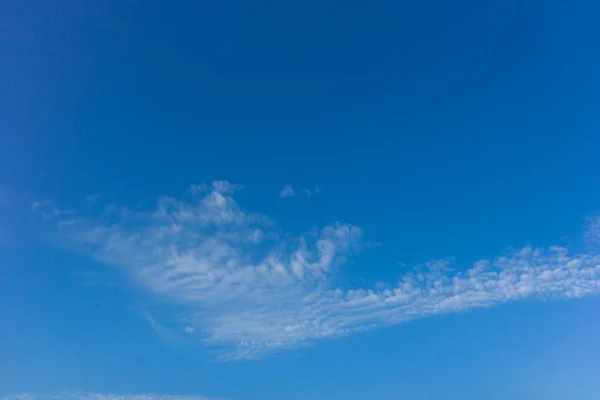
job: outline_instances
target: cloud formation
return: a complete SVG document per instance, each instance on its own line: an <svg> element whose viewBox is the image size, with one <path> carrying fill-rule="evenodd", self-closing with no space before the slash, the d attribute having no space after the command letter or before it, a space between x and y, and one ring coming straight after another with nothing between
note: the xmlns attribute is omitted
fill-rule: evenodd
<svg viewBox="0 0 600 400"><path fill-rule="evenodd" d="M314 196L319 194L321 192L321 188L318 186L311 191L310 189L305 189L301 192L308 198L310 198Z"/></svg>
<svg viewBox="0 0 600 400"><path fill-rule="evenodd" d="M138 285L185 310L180 329L224 348L224 358L257 358L274 351L308 344L320 338L341 336L433 315L486 307L528 298L547 299L569 299L600 293L600 256L594 251L572 255L563 247L535 248L530 246L517 250L509 250L494 259L478 261L462 272L453 272L450 259L432 261L412 269L396 282L374 288L346 289L334 286L334 277L342 272L343 265L361 250L363 230L358 227L338 222L295 237L283 233L269 217L244 211L233 197L241 187L217 180L210 187L205 185L192 187L189 200L161 197L155 210L139 211L109 207L99 216L57 215L59 236L64 242L102 262L119 267ZM599 240L598 220L592 220L587 233L589 241Z"/></svg>
<svg viewBox="0 0 600 400"><path fill-rule="evenodd" d="M294 197L296 194L296 192L291 184L286 184L280 192L280 198L284 199L290 197ZM314 196L319 194L321 192L321 188L318 186L312 190L308 189L304 189L298 192L308 198L310 198Z"/></svg>
<svg viewBox="0 0 600 400"><path fill-rule="evenodd" d="M280 198L284 198L293 197L295 194L293 187L289 184L285 184L283 188L280 193Z"/></svg>

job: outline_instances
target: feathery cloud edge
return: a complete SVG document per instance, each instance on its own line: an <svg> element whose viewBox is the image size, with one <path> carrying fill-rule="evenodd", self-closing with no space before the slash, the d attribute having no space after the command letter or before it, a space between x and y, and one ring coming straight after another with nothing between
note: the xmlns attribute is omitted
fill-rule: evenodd
<svg viewBox="0 0 600 400"><path fill-rule="evenodd" d="M346 261L361 250L363 229L349 224L335 223L299 236L281 235L273 220L264 215L250 213L242 209L232 196L243 187L216 180L212 185L193 185L189 201L162 196L153 211L136 211L108 206L99 217L56 213L53 217L57 222L56 234L65 244L102 262L119 267L138 285L185 310L185 320L180 321L183 330L197 334L206 342L224 347L222 359L259 358L272 352L308 344L319 338L342 336L433 315L486 307L525 298L554 299L577 298L600 293L600 257L596 251L572 254L564 247L535 248L531 246L508 252L494 259L478 261L464 272L452 272L450 259L431 261L386 287L349 290L333 287L332 280ZM589 243L600 243L600 218L590 218L585 235Z"/></svg>
<svg viewBox="0 0 600 400"><path fill-rule="evenodd" d="M293 197L295 194L294 190L292 185L286 183L280 192L280 198L285 199L283 198Z"/></svg>

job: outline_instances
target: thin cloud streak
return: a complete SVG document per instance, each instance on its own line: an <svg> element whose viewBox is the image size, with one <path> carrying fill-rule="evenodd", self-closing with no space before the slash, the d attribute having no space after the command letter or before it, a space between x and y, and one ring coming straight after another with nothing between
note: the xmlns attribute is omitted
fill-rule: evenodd
<svg viewBox="0 0 600 400"><path fill-rule="evenodd" d="M190 190L191 198L185 201L166 197L159 199L156 211L139 212L108 209L102 216L61 219L57 233L64 243L103 262L120 267L135 283L185 310L185 318L181 322L181 329L223 348L222 359L262 357L273 352L308 344L320 338L343 336L433 315L487 307L522 299L566 299L598 294L600 290L600 256L594 251L572 255L563 247L537 248L529 246L519 250L507 251L496 259L478 261L463 272L452 272L450 259L433 261L413 269L398 281L383 287L350 290L334 287L333 282L346 262L361 250L363 230L350 224L335 223L296 237L284 236L269 217L244 211L233 198L234 192L242 188L219 180L201 190ZM598 240L597 220L591 222L587 240Z"/></svg>

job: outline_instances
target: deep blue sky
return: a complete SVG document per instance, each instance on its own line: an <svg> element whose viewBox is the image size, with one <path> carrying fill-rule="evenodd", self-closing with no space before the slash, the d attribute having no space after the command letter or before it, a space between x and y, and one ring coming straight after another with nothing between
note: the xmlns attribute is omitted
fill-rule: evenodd
<svg viewBox="0 0 600 400"><path fill-rule="evenodd" d="M45 1L0 3L0 377L0 396L21 393L57 393L65 389L107 393L192 394L243 400L266 399L596 399L599 392L598 297L567 301L526 301L418 320L339 338L315 339L251 361L214 362L221 351L203 340L181 339L174 321L186 313L130 278L122 254L92 254L72 242L90 229L118 225L128 234L136 221L103 218L100 207L115 204L131 210L153 210L160 195L183 199L190 185L222 179L245 186L233 196L241 209L271 217L282 242L339 221L359 227L364 234L360 252L352 252L326 283L332 288L379 288L382 281L394 286L399 277L428 261L454 256L461 271L477 260L499 257L507 246L564 246L587 257L594 254L581 239L582 225L600 208L600 51L598 46L600 6L591 1L322 1L316 2L210 0L193 2ZM60 225L70 214L51 216L53 208L85 214L90 224L66 238ZM201 309L228 316L229 309L202 304ZM294 188L295 196L283 199L278 195L286 183ZM204 316L193 329L210 330Z"/></svg>

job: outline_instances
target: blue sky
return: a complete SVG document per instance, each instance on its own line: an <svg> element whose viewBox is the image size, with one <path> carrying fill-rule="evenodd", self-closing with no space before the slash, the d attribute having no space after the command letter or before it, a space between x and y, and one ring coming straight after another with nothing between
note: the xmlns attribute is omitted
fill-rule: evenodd
<svg viewBox="0 0 600 400"><path fill-rule="evenodd" d="M600 67L598 5L590 1L320 2L251 2L211 0L198 2L1 2L0 7L0 393L1 400L400 399L512 399L521 400L598 399L600 280L600 134Z"/></svg>

